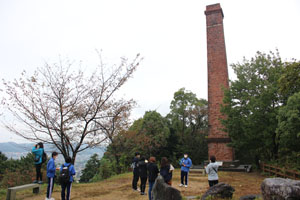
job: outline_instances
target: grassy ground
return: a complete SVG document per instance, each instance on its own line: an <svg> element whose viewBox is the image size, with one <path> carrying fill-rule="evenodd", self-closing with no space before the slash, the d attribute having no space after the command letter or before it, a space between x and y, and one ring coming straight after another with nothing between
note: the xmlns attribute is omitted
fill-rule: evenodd
<svg viewBox="0 0 300 200"><path fill-rule="evenodd" d="M71 200L79 200L81 199L88 200L148 200L148 195L142 196L137 192L132 190L131 187L132 173L128 173L112 177L107 180L95 183L83 184L73 184L71 195ZM219 181L227 183L235 188L234 199L239 199L240 196L251 194L260 194L260 185L265 177L257 173L249 173L227 172L219 172ZM183 188L178 186L180 182L180 171L176 170L173 176L173 186L181 191L182 196L201 196L208 188L207 177L200 174L189 174L189 184L188 188ZM24 191L17 193L17 199L32 200L40 200L45 199L46 189L46 184L44 184L41 193L37 195L32 194L32 190ZM55 185L52 197L56 199L60 199L60 185ZM1 195L0 199L2 199Z"/></svg>

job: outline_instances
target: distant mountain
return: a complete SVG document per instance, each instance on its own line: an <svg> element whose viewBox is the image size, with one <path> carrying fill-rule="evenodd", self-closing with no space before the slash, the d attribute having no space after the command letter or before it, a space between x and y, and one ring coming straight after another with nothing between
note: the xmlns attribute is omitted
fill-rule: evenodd
<svg viewBox="0 0 300 200"><path fill-rule="evenodd" d="M0 152L7 153L22 153L31 152L32 147L36 144L32 143L20 143L20 144L13 142L8 142L4 143L0 143ZM104 147L96 147L98 148L87 149L80 153L79 153L80 155L87 154L92 154L96 153L102 155L106 150L106 148ZM45 143L44 148L47 153L51 153L53 151L58 151L56 147L54 145L46 144Z"/></svg>

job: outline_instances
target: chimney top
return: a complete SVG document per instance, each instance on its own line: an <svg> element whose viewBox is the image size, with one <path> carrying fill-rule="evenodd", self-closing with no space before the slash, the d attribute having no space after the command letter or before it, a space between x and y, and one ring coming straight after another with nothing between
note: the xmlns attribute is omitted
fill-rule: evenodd
<svg viewBox="0 0 300 200"><path fill-rule="evenodd" d="M205 15L209 15L215 13L221 13L223 18L224 18L224 15L221 7L219 3L216 4L208 5L206 7Z"/></svg>

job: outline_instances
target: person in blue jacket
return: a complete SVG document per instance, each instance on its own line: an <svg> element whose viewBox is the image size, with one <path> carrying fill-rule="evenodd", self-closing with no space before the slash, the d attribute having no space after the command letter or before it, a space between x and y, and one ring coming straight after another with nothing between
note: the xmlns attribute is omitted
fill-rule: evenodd
<svg viewBox="0 0 300 200"><path fill-rule="evenodd" d="M34 162L36 169L36 181L35 179L34 183L38 183L40 184L44 183L42 181L42 175L41 171L42 165L42 158L44 150L43 143L39 142L41 143L36 144L32 149L32 153L34 154L34 158L35 164Z"/></svg>
<svg viewBox="0 0 300 200"><path fill-rule="evenodd" d="M180 187L184 186L187 187L188 183L188 174L189 170L192 165L192 162L190 158L189 158L187 153L184 154L184 158L182 158L180 162L181 170L181 184L179 185Z"/></svg>
<svg viewBox="0 0 300 200"><path fill-rule="evenodd" d="M52 158L48 161L47 165L47 169L48 185L47 189L46 200L52 199L51 198L54 186L54 181L56 172L55 159L57 158L58 154L57 152L53 152L52 154Z"/></svg>
<svg viewBox="0 0 300 200"><path fill-rule="evenodd" d="M71 164L72 159L70 157L66 157L65 159L65 163L61 166L60 170L60 174L63 170L63 168L68 167L69 167L69 173L70 179L69 177L69 182L65 183L61 183L61 189L62 187L61 195L61 199L64 200L70 200L72 183L74 181L73 176L74 175L76 174L75 170L74 165ZM67 195L65 195L65 191L67 188Z"/></svg>

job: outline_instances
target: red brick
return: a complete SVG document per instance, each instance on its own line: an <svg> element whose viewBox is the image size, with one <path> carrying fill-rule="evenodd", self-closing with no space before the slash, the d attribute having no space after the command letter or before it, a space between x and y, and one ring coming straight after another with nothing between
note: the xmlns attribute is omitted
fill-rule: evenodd
<svg viewBox="0 0 300 200"><path fill-rule="evenodd" d="M228 73L226 53L224 34L223 21L223 12L220 4L214 4L212 5L207 5L205 13L206 17L207 37L207 42L208 86L208 111L209 131L208 140L209 156L214 155L216 156L217 160L228 161L232 161L234 158L234 152L232 148L227 146L228 141L229 137L227 133L221 130L223 127L219 119L226 117L220 113L220 106L222 103L224 95L223 88L229 88L228 77ZM220 140L220 138L225 138L225 140Z"/></svg>

